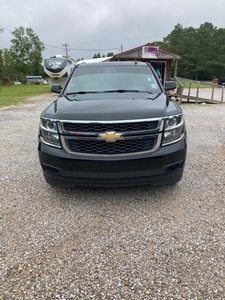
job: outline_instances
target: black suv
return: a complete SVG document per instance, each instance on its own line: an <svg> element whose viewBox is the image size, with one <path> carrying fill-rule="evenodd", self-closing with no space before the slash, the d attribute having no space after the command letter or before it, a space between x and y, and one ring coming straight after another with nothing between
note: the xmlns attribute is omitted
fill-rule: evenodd
<svg viewBox="0 0 225 300"><path fill-rule="evenodd" d="M39 139L39 157L45 179L49 184L63 187L84 186L122 186L148 184L153 185L174 184L182 178L186 156L186 130L182 110L166 95L166 91L176 87L174 82L167 82L164 88L150 63L138 62L100 62L102 63L81 64L75 67L63 88L59 85L53 85L51 91L59 94L58 98L43 111L40 118Z"/></svg>

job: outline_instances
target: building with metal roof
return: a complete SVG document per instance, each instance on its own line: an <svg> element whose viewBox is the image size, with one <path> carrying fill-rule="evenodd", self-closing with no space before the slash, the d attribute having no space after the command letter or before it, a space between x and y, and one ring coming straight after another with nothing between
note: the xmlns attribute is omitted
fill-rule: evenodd
<svg viewBox="0 0 225 300"><path fill-rule="evenodd" d="M168 80L170 80L173 76L177 76L177 68L178 60L181 58L180 55L168 51L160 48L159 47L149 43L146 44L120 53L119 53L113 56L110 60L113 61L126 61L130 60L145 61L151 63L154 68L157 72L161 78L163 83ZM172 75L172 67L174 64L174 74Z"/></svg>

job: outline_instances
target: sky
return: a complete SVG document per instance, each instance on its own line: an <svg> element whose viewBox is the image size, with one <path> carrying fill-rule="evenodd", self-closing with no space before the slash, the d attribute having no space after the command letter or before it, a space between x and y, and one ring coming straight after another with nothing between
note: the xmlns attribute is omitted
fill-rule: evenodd
<svg viewBox="0 0 225 300"><path fill-rule="evenodd" d="M28 28L32 28L35 33L45 45L45 49L42 54L43 58L48 58L57 54L66 55L65 44L67 45L68 55L74 59L83 58L85 59L92 58L95 53L106 54L112 52L115 54L149 43L156 41L162 41L174 28L178 23L185 27L190 27L199 28L201 24L207 22L211 23L218 28L225 28L225 0L132 0L34 0L0 0L0 48L10 48L12 36L11 32L20 27Z"/></svg>

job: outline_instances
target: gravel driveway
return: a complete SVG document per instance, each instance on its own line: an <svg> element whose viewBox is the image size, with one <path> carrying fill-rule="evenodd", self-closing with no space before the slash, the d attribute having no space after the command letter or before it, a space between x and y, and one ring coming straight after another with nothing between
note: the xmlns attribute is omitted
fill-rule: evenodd
<svg viewBox="0 0 225 300"><path fill-rule="evenodd" d="M0 110L0 168L1 172L0 185L1 265L0 300L23 299L133 299L175 299L225 299L225 105L182 105L186 119L188 134L188 154L185 172L182 181L174 186L157 187L101 188L83 188L67 189L53 188L45 183L39 163L37 149L37 137L40 112L55 98L54 94L33 98L25 105Z"/></svg>

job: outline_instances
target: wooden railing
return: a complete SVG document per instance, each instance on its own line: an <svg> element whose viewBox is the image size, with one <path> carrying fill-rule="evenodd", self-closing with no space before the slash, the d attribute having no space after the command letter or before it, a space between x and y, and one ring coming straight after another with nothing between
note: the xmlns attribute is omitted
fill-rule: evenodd
<svg viewBox="0 0 225 300"><path fill-rule="evenodd" d="M220 85L213 83L198 81L188 79L179 77L174 77L175 82L176 80L177 86L177 90L174 96L181 102L193 102L200 103L204 102L207 103L220 104L224 103L224 93L225 83L221 85ZM184 88L184 82L189 83L188 88ZM202 88L202 86L206 86L206 88ZM195 87L192 87L194 83Z"/></svg>

